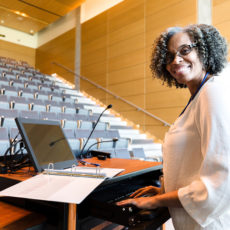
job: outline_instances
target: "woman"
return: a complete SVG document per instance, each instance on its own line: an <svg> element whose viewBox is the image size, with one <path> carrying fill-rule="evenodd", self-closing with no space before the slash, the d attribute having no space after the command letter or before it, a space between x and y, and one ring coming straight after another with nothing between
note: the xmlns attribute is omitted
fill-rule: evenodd
<svg viewBox="0 0 230 230"><path fill-rule="evenodd" d="M118 205L132 204L144 209L151 209L168 206L176 230L188 230L207 229L209 230L230 229L230 112L230 105L227 104L230 97L230 82L228 79L228 71L224 68L227 62L227 48L226 41L213 26L207 25L192 25L184 28L170 28L157 39L155 48L152 57L151 68L154 74L168 84L168 86L175 86L181 88L187 87L191 93L191 97L188 103L166 135L163 146L163 162L164 184L165 194L160 194L159 189L152 186L141 189L132 194L131 199L119 202ZM146 194L152 194L152 196L146 197L141 197Z"/></svg>

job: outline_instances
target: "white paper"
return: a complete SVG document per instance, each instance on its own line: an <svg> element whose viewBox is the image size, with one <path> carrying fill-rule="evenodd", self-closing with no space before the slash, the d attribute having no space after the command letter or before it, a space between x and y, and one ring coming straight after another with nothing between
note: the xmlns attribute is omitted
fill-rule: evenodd
<svg viewBox="0 0 230 230"><path fill-rule="evenodd" d="M74 177L76 176L65 176L47 175L41 174L19 183L4 190L0 192L0 196L5 196L23 198L42 200L49 201L61 202L70 203L80 204L93 190L105 180L104 178ZM124 169L111 169L102 168L101 172L103 171L108 173L109 177L113 177Z"/></svg>

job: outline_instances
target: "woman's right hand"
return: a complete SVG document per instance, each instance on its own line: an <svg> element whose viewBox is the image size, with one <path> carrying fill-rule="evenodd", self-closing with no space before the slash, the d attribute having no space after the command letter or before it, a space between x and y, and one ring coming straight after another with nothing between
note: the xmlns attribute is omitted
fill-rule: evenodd
<svg viewBox="0 0 230 230"><path fill-rule="evenodd" d="M146 195L152 196L155 195L160 194L161 189L159 187L151 186L146 186L148 187L144 187L139 189L130 195L130 198L136 198Z"/></svg>

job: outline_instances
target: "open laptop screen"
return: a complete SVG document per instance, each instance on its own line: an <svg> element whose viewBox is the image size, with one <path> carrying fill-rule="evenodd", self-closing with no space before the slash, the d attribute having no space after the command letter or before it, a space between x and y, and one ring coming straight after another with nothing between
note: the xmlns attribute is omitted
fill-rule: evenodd
<svg viewBox="0 0 230 230"><path fill-rule="evenodd" d="M73 164L77 164L77 161L72 151L60 126L59 122L55 121L44 120L40 120L21 118L16 118L15 120L28 152L31 159L34 167L36 171L40 172L47 168L49 163L53 163L55 169L59 169L70 168Z"/></svg>

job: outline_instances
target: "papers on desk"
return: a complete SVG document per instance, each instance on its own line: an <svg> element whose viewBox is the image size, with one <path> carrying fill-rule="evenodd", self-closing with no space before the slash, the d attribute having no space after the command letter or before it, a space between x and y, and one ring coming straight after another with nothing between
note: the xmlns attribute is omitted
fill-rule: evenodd
<svg viewBox="0 0 230 230"><path fill-rule="evenodd" d="M112 177L123 171L123 169L100 168L100 172L102 175L106 175L106 177L71 176L65 175L49 175L41 174L19 183L0 192L0 196L5 196L23 198L42 200L46 201L50 201L79 204L99 185L108 177ZM80 170L85 173L88 172L92 172L93 169L86 168L84 169L79 167L76 171ZM69 172L67 169L63 172Z"/></svg>

